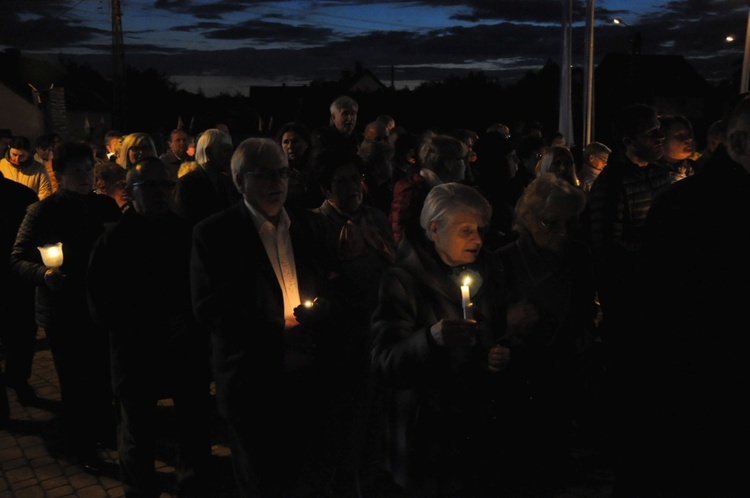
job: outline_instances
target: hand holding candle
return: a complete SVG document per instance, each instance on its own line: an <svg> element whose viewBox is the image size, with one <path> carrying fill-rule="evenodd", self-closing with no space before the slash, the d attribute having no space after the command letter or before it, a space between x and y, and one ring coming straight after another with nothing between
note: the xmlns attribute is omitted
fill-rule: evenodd
<svg viewBox="0 0 750 498"><path fill-rule="evenodd" d="M468 276L463 280L463 285L461 285L462 304L463 312L463 319L473 319L473 313L470 292L470 288L471 280Z"/></svg>
<svg viewBox="0 0 750 498"><path fill-rule="evenodd" d="M326 318L330 312L330 304L327 299L318 297L313 300L304 300L299 306L294 309L294 315L299 323L303 325L316 325Z"/></svg>

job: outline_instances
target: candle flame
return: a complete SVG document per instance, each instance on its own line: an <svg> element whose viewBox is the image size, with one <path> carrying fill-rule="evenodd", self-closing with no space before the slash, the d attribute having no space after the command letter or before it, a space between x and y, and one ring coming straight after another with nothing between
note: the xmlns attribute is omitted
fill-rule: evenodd
<svg viewBox="0 0 750 498"><path fill-rule="evenodd" d="M471 283L471 278L467 276L464 280L463 283L464 286L469 286Z"/></svg>
<svg viewBox="0 0 750 498"><path fill-rule="evenodd" d="M313 306L313 302L309 300L308 300L303 303L305 307L309 308Z"/></svg>

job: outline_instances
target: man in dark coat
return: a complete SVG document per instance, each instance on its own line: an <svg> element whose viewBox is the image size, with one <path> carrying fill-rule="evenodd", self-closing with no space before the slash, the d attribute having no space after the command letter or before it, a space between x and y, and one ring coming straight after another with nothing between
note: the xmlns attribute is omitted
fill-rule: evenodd
<svg viewBox="0 0 750 498"><path fill-rule="evenodd" d="M209 426L209 358L205 347L206 341L192 314L189 281L189 271L192 225L172 211L171 195L174 186L162 161L151 157L140 161L128 173L127 181L133 207L99 238L93 250L89 267L88 289L92 315L109 335L113 391L120 411L118 450L121 473L127 496L160 496L154 460L158 426L156 406L159 399L172 398L176 407L177 437L177 491L180 496L205 496L208 490L204 487L210 455Z"/></svg>
<svg viewBox="0 0 750 498"><path fill-rule="evenodd" d="M240 497L279 496L294 490L300 473L319 425L316 399L321 385L317 380L315 360L315 338L312 325L325 309L322 297L324 277L315 258L315 246L302 216L284 208L289 174L286 156L278 144L267 138L249 138L238 145L230 162L233 179L244 200L197 223L193 233L191 280L194 313L211 334L212 361L218 407L228 426L235 476ZM309 309L301 304L309 301Z"/></svg>
<svg viewBox="0 0 750 498"><path fill-rule="evenodd" d="M113 198L94 193L93 155L88 144L81 142L64 142L57 147L52 165L59 179L60 188L52 195L30 207L18 231L10 261L18 275L36 286L36 323L45 329L61 388L63 426L70 448L83 464L95 472L99 466L96 442L105 443L114 431L114 416L109 375L107 340L90 318L86 291L86 279L91 248L107 224L118 220L122 213ZM61 267L48 267L43 262L38 247L62 242L63 261Z"/></svg>
<svg viewBox="0 0 750 498"><path fill-rule="evenodd" d="M24 217L27 207L39 200L36 193L31 189L17 182L4 178L0 172L0 254L5 258L0 266L0 314L3 318L4 325L0 329L0 340L6 355L5 372L0 368L0 428L9 419L9 408L5 385L13 388L21 404L32 401L36 394L28 383L32 367L37 330L34 313L34 286L22 280L12 269L7 257L10 253L19 227Z"/></svg>
<svg viewBox="0 0 750 498"><path fill-rule="evenodd" d="M746 449L750 443L750 403L747 320L750 273L750 118L750 102L746 93L735 107L730 103L724 142L715 151L704 169L674 184L655 200L647 217L642 262L643 284L630 326L639 336L623 343L622 364L630 367L621 376L622 389L618 394L622 439L619 454L624 456L614 481L618 497L730 497L747 495L746 471L750 464Z"/></svg>

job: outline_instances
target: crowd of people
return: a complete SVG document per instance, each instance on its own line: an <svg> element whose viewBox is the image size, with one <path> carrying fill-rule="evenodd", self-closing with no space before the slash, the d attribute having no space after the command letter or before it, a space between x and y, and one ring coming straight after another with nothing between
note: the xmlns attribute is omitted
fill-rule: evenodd
<svg viewBox="0 0 750 498"><path fill-rule="evenodd" d="M311 128L300 122L285 123L273 136L250 137L236 143L223 123L190 137L183 129L172 130L163 151L149 133L108 131L100 148L52 134L37 138L35 152L28 137L10 137L0 159L0 206L2 225L2 345L6 361L0 376L0 428L9 420L6 386L25 405L37 397L29 382L37 329L44 328L60 382L63 425L69 448L89 472L99 472L98 449L116 448L126 497L159 497L155 466L158 400L173 398L177 415L176 496L211 496L209 417L215 406L226 425L238 497L363 497L375 479L395 498L551 497L567 483L574 444L586 444L613 463L616 497L742 497L749 414L744 307L747 302L750 180L750 96L742 94L728 102L703 151L698 151L690 119L639 103L626 106L613 117L614 143L591 142L575 154L561 133L548 134L532 123L517 129L495 122L483 130L405 130L387 113L358 129L359 103L348 95L331 102L329 126ZM42 249L62 243L62 260L50 261Z"/></svg>

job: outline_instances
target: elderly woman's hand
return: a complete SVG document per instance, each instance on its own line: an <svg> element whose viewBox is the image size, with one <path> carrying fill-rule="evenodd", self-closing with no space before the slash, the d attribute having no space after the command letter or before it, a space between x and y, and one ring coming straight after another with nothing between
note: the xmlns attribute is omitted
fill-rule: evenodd
<svg viewBox="0 0 750 498"><path fill-rule="evenodd" d="M431 327L430 332L437 343L442 346L450 348L471 346L476 343L476 336L478 329L478 325L475 320L459 319L442 319Z"/></svg>
<svg viewBox="0 0 750 498"><path fill-rule="evenodd" d="M507 368L510 360L510 350L507 346L497 345L490 349L488 356L488 367L490 372L497 373Z"/></svg>

